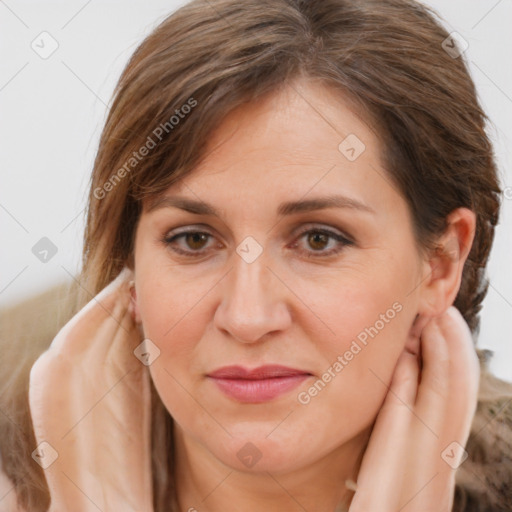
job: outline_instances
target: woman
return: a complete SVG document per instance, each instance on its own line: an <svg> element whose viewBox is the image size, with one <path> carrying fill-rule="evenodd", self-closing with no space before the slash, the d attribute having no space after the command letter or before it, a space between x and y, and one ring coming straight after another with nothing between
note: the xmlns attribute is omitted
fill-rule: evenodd
<svg viewBox="0 0 512 512"><path fill-rule="evenodd" d="M28 392L18 399L31 409L4 429L15 443L1 445L5 471L14 483L20 506L27 510L349 510L353 512L373 510L506 510L511 500L511 386L488 374L484 354L474 349L480 306L486 292L485 269L498 217L500 189L483 114L461 55L445 51L449 36L426 7L406 0L242 2L219 0L205 4L195 0L166 19L137 49L120 78L99 147L91 183L78 311L31 367Z"/></svg>

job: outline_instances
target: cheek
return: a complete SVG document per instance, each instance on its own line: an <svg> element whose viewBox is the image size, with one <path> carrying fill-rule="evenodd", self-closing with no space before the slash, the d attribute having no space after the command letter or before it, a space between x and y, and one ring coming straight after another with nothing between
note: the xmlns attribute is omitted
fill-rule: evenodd
<svg viewBox="0 0 512 512"><path fill-rule="evenodd" d="M356 435L374 422L387 393L398 358L402 350L416 313L410 303L392 302L393 294L375 294L371 296L366 293L365 308L346 307L336 308L337 314L333 311L330 317L326 316L326 322L330 319L337 332L337 336L327 339L317 339L317 345L323 355L327 354L324 367L316 380L312 379L298 391L297 400L300 403L296 417L318 434L318 444L332 448ZM349 304L358 304L365 296L360 295L364 290L350 292L346 291L342 294ZM323 429L318 429L318 425L326 425Z"/></svg>
<svg viewBox="0 0 512 512"><path fill-rule="evenodd" d="M303 296L314 297L314 307L322 321L330 329L318 330L308 338L314 342L324 361L318 380L309 383L300 390L299 402L310 409L307 414L322 421L328 421L334 410L343 411L337 422L342 431L363 428L373 421L385 396L397 361L403 349L417 311L415 299L409 295L414 278L414 269L409 269L404 265L401 272L389 265L386 272L381 266L373 275L359 273L329 284L308 288L309 284L304 281L300 292ZM311 322L311 332L315 332L313 328L318 322Z"/></svg>
<svg viewBox="0 0 512 512"><path fill-rule="evenodd" d="M414 282L413 269L393 267L393 261L388 264L371 265L369 269L338 272L327 280L294 279L294 292L300 297L305 297L311 313L301 316L299 323L301 328L307 327L309 339L317 345L330 361L351 348L356 341L363 350L373 344L375 349L367 352L389 353L390 358L405 345L408 330L416 313L414 299L408 296ZM354 354L358 350L355 345ZM351 358L351 354L346 355Z"/></svg>
<svg viewBox="0 0 512 512"><path fill-rule="evenodd" d="M173 339L173 343L180 338L175 335L177 330L181 329L183 325L188 323L189 317L195 306L205 297L217 278L214 272L198 271L195 265L180 265L173 263L165 249L159 246L154 246L149 239L149 235L144 236L142 227L135 250L137 304L145 335L156 342L164 348L167 340Z"/></svg>
<svg viewBox="0 0 512 512"><path fill-rule="evenodd" d="M202 341L208 337L204 330L211 324L214 311L210 293L220 278L215 272L197 272L191 267L170 266L167 261L157 256L147 259L148 265L137 263L137 301L145 338L152 340L159 347L160 355L149 368L159 394L170 412L193 409L194 402L187 393L183 394L184 388L193 392L191 380L205 369L198 364L203 360L201 352ZM186 408L182 409L185 402Z"/></svg>
<svg viewBox="0 0 512 512"><path fill-rule="evenodd" d="M192 352L195 344L203 337L205 319L199 321L197 317L201 312L207 300L208 291L213 285L215 281L211 279L183 279L179 272L171 268L159 267L164 269L159 272L150 272L140 275L140 286L137 291L137 302L145 336L155 342L159 347L164 357L178 356Z"/></svg>
<svg viewBox="0 0 512 512"><path fill-rule="evenodd" d="M203 339L206 319L202 308L206 302L202 301L213 283L203 280L180 279L180 273L171 268L167 269L163 264L158 272L140 272L137 276L140 280L140 285L137 291L137 299L145 338L151 339L160 349L160 355L149 368L154 385L165 407L172 417L187 430L186 426L194 425L191 433L198 431L208 432L211 436L217 436L221 433L215 431L215 423L209 421L195 396L195 382L191 385L191 375L196 373L193 368L198 359L198 342Z"/></svg>

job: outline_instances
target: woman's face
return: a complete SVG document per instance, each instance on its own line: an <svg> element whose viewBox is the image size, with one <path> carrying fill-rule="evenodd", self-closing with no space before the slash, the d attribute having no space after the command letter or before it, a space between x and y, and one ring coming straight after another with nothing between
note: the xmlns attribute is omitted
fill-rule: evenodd
<svg viewBox="0 0 512 512"><path fill-rule="evenodd" d="M164 199L145 206L136 231L135 258L136 307L145 334L161 351L149 368L157 391L184 436L207 454L236 469L285 471L310 464L355 438L372 424L384 399L397 360L407 340L420 300L419 284L426 269L416 249L408 206L382 167L380 143L373 132L351 109L325 87L305 82L231 112L211 138L208 156L190 175L167 190ZM235 366L249 370L266 365L280 365L297 371L254 375L250 380L228 370L216 378L211 374L224 367Z"/></svg>

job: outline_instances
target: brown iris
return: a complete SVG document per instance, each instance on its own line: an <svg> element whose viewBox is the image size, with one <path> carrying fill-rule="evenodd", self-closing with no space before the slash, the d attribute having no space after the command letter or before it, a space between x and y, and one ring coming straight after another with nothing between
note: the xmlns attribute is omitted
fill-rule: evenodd
<svg viewBox="0 0 512 512"><path fill-rule="evenodd" d="M309 246L316 250L320 250L324 249L328 242L329 236L325 234L316 232L313 232L308 235L307 239L308 239ZM319 244L321 245L316 245Z"/></svg>
<svg viewBox="0 0 512 512"><path fill-rule="evenodd" d="M193 249L203 249L204 245L208 240L208 234L202 233L188 233L185 235L187 246Z"/></svg>

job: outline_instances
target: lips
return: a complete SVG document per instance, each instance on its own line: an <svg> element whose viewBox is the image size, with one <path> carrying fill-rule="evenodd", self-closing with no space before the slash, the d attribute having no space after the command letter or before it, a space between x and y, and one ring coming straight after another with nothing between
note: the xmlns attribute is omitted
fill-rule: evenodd
<svg viewBox="0 0 512 512"><path fill-rule="evenodd" d="M231 366L223 367L207 375L217 386L222 392L230 398L240 402L251 403L257 403L266 402L290 391L297 386L312 374L303 370L291 368L279 365L265 365L251 370L240 366Z"/></svg>
<svg viewBox="0 0 512 512"><path fill-rule="evenodd" d="M227 366L219 369L209 374L210 377L226 379L240 379L257 380L273 378L286 377L305 374L310 375L308 372L279 365L266 365L250 370L240 366Z"/></svg>

